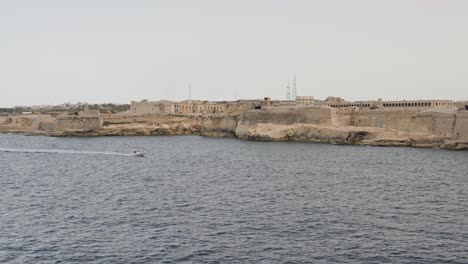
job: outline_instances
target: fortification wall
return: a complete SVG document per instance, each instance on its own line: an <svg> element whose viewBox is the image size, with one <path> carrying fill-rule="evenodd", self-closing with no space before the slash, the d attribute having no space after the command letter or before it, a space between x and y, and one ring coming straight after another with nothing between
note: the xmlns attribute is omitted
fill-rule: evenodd
<svg viewBox="0 0 468 264"><path fill-rule="evenodd" d="M50 115L37 115L33 120L31 127L32 129L36 130L40 130L41 128L41 123L48 122L53 122L56 120Z"/></svg>
<svg viewBox="0 0 468 264"><path fill-rule="evenodd" d="M29 115L25 116L15 116L7 118L4 123L13 126L22 127L30 129L35 130L39 129L40 125L41 122L52 121L54 120L51 115Z"/></svg>
<svg viewBox="0 0 468 264"><path fill-rule="evenodd" d="M34 117L36 116L12 116L14 117L10 117L7 123L11 125L18 126L27 127L31 127L34 121Z"/></svg>
<svg viewBox="0 0 468 264"><path fill-rule="evenodd" d="M317 124L328 125L334 124L336 117L336 109L328 107L263 107L262 109L254 110L250 110L243 113L240 122L245 125L248 125L260 123L271 123L283 125L289 125L297 123Z"/></svg>
<svg viewBox="0 0 468 264"><path fill-rule="evenodd" d="M456 114L456 121L454 130L454 134L457 138L459 140L463 140L468 141L468 111L462 111Z"/></svg>
<svg viewBox="0 0 468 264"><path fill-rule="evenodd" d="M371 110L349 111L340 111L337 115L337 123L342 126L373 127L396 130L413 133L421 133L447 137L456 137L455 126L458 118L456 109L431 109L424 111L407 109L405 110Z"/></svg>
<svg viewBox="0 0 468 264"><path fill-rule="evenodd" d="M340 117L338 121L340 125L345 126L368 127L374 127L387 129L391 129L403 131L413 131L418 130L418 132L425 132L420 130L420 128L416 126L415 119L417 115L417 111L393 111L365 110L360 111L350 112L344 113L340 113Z"/></svg>
<svg viewBox="0 0 468 264"><path fill-rule="evenodd" d="M154 125L166 123L186 121L192 120L192 118L185 116L158 115L139 115L117 114L106 114L102 115L103 120L103 125L106 126L110 125L131 124L147 124Z"/></svg>
<svg viewBox="0 0 468 264"><path fill-rule="evenodd" d="M102 115L104 125L120 124L141 123L150 123L158 120L162 118L158 116L144 115L136 115L116 114L108 115L104 114L106 115Z"/></svg>
<svg viewBox="0 0 468 264"><path fill-rule="evenodd" d="M416 124L420 129L429 134L447 137L455 137L454 130L456 122L456 111L443 113L444 112L429 111L424 112L420 112L416 118Z"/></svg>
<svg viewBox="0 0 468 264"><path fill-rule="evenodd" d="M102 127L103 121L100 116L59 116L56 120L56 130L61 131L99 131Z"/></svg>
<svg viewBox="0 0 468 264"><path fill-rule="evenodd" d="M57 125L55 121L55 120L53 121L41 121L39 125L39 130L47 132L53 132L57 129Z"/></svg>

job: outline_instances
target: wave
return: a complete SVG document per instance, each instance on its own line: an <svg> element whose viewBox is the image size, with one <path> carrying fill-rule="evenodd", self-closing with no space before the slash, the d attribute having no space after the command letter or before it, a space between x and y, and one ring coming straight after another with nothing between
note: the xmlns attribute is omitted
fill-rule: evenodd
<svg viewBox="0 0 468 264"><path fill-rule="evenodd" d="M28 149L6 148L0 148L0 152L15 153L40 153L61 154L68 154L89 155L109 155L128 156L132 156L132 154L123 153L115 152L89 151L77 150L55 149Z"/></svg>

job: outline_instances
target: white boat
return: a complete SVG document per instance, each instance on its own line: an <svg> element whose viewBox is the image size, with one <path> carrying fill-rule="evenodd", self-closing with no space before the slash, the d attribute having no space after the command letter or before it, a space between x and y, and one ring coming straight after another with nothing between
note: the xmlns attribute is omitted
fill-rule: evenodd
<svg viewBox="0 0 468 264"><path fill-rule="evenodd" d="M132 152L131 156L136 157L144 157L145 153L143 152L137 151L133 151L133 154Z"/></svg>

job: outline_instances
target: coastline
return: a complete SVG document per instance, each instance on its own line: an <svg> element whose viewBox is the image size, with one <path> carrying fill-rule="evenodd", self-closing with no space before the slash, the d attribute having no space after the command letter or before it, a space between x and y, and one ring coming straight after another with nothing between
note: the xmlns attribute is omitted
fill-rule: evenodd
<svg viewBox="0 0 468 264"><path fill-rule="evenodd" d="M182 133L160 133L154 134L142 132L120 132L118 133L106 131L72 131L57 133L50 133L38 131L0 131L0 134L15 134L27 136L69 137L116 137L139 136L191 136L226 138L233 138L246 141L279 142L295 142L325 144L340 145L350 145L381 147L398 147L429 148L442 149L454 151L459 151L468 150L468 141L458 141L437 137L427 138L419 136L414 137L401 136L403 137L378 137L367 129L353 129L338 136L335 134L328 134L332 136L324 136L323 132L329 133L331 128L343 130L339 128L321 127L314 127L308 126L309 129L314 129L321 132L310 134L304 133L304 126L291 135L291 127L278 127L274 125L270 127L266 126L261 127L258 131L251 131L249 135L244 134L239 136L230 132L210 131L203 132L199 131L190 133L186 132ZM370 130L375 132L375 128ZM265 130L269 132L264 134Z"/></svg>
<svg viewBox="0 0 468 264"><path fill-rule="evenodd" d="M207 137L230 137L242 140L276 142L274 141L284 141L352 145L385 146L427 148L438 148L450 150L468 150L468 111L451 109L407 110L380 110L342 111L327 107L310 106L306 107L267 107L259 109L249 109L232 113L204 114L142 114L138 115L125 113L115 114L104 114L88 111L72 114L56 116L38 115L12 117L0 125L0 133L9 133L61 137L135 136L182 135L197 135Z"/></svg>

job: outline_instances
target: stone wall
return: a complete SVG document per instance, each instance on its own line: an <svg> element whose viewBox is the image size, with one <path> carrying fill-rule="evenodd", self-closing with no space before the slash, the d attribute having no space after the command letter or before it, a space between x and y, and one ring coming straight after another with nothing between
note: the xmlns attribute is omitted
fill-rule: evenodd
<svg viewBox="0 0 468 264"><path fill-rule="evenodd" d="M263 107L260 109L246 111L241 116L235 131L236 136L242 139L249 138L253 130L256 130L258 127L266 124L268 128L274 127L289 126L297 124L331 125L336 125L336 109L329 107L317 107L311 106L309 107ZM275 133L274 138L279 137Z"/></svg>
<svg viewBox="0 0 468 264"><path fill-rule="evenodd" d="M157 103L155 102L149 102L146 100L142 100L141 102L137 102L133 101L131 103L130 109L130 113L135 114L148 114L159 113L159 107L157 107Z"/></svg>
<svg viewBox="0 0 468 264"><path fill-rule="evenodd" d="M175 109L175 106L173 102L169 101L153 101L143 100L139 102L132 101L130 107L129 113L138 115L149 114L167 114L174 113Z"/></svg>
<svg viewBox="0 0 468 264"><path fill-rule="evenodd" d="M56 130L59 131L99 131L102 127L103 121L100 116L86 116L65 115L56 117Z"/></svg>
<svg viewBox="0 0 468 264"><path fill-rule="evenodd" d="M36 130L39 129L41 121L42 122L53 121L53 118L49 115L28 115L24 116L15 116L9 117L5 123L6 124L13 126L21 127L25 127L32 130Z"/></svg>
<svg viewBox="0 0 468 264"><path fill-rule="evenodd" d="M243 113L240 121L242 124L271 123L283 125L289 125L297 123L332 125L336 118L336 109L328 107L262 107L261 109L255 110L250 110Z"/></svg>
<svg viewBox="0 0 468 264"><path fill-rule="evenodd" d="M57 125L55 121L41 121L39 125L39 130L47 132L53 132L57 129Z"/></svg>
<svg viewBox="0 0 468 264"><path fill-rule="evenodd" d="M454 131L454 136L456 136L458 140L461 140L468 141L468 111L460 111L456 116L456 121Z"/></svg>
<svg viewBox="0 0 468 264"><path fill-rule="evenodd" d="M26 127L31 127L34 121L35 116L14 116L10 117L7 123L10 125Z"/></svg>
<svg viewBox="0 0 468 264"><path fill-rule="evenodd" d="M406 111L364 110L359 111L349 112L340 112L338 122L342 126L370 127L374 127L388 129L393 129L403 131L413 131L414 129L418 129L414 121L417 115L417 111Z"/></svg>
<svg viewBox="0 0 468 264"><path fill-rule="evenodd" d="M338 123L343 126L370 127L382 128L414 133L421 133L447 137L453 137L456 135L454 131L457 118L457 111L453 109L433 109L435 108L424 111L398 110L364 110L352 112L342 112L338 114Z"/></svg>
<svg viewBox="0 0 468 264"><path fill-rule="evenodd" d="M154 125L166 123L185 121L192 119L196 119L197 117L184 116L166 115L138 115L116 114L104 114L100 116L103 118L103 125L106 126L110 125L129 124L145 124Z"/></svg>

